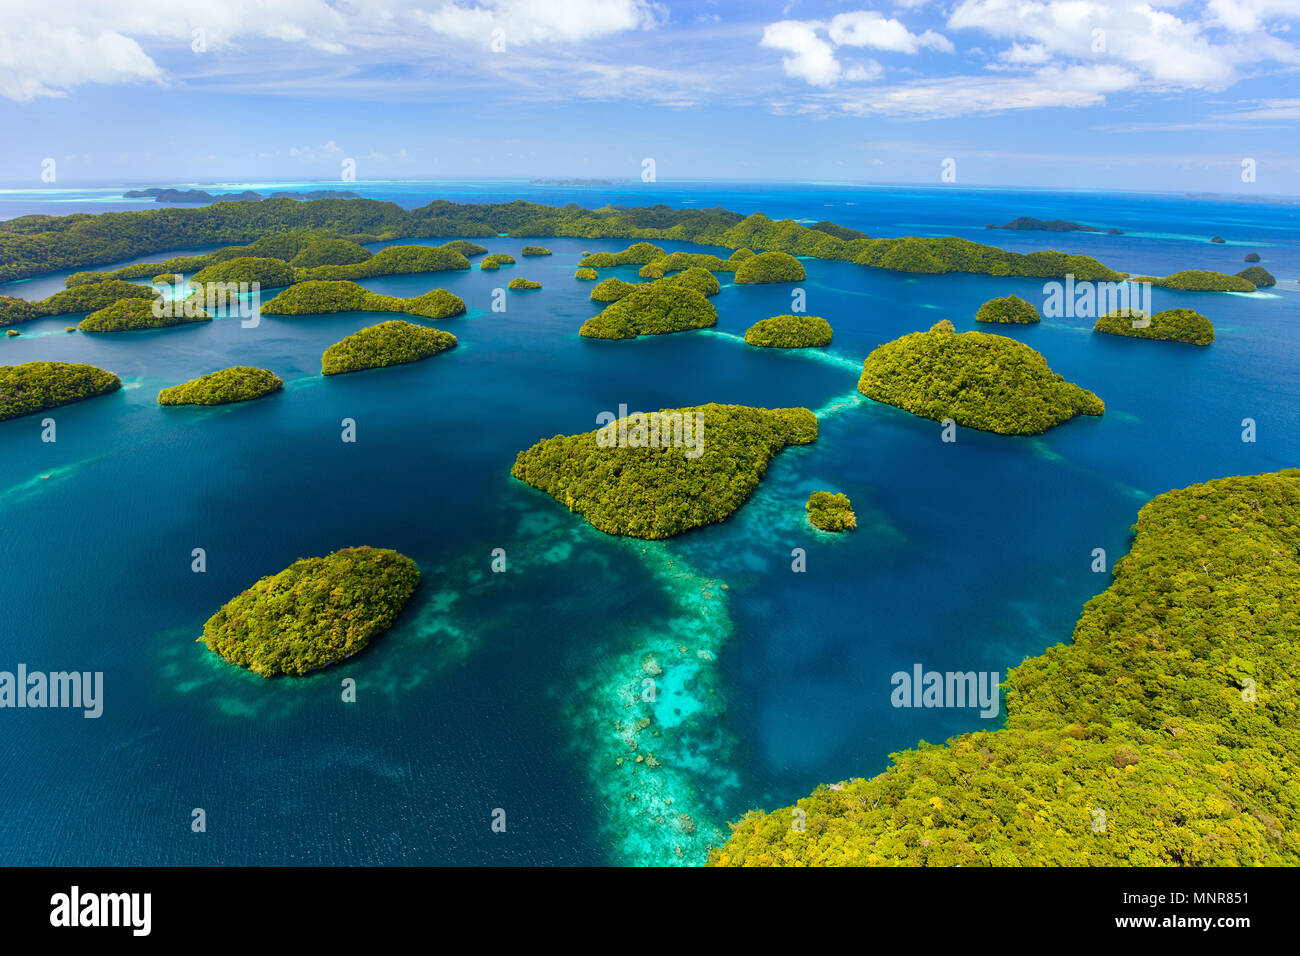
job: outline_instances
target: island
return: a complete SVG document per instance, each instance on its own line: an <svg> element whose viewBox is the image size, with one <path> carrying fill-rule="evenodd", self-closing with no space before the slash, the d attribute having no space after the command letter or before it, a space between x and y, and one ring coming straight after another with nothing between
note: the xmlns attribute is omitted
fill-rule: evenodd
<svg viewBox="0 0 1300 956"><path fill-rule="evenodd" d="M1028 324L1040 322L1041 317L1038 311L1031 303L1015 294L988 300L979 308L974 321L983 323Z"/></svg>
<svg viewBox="0 0 1300 956"><path fill-rule="evenodd" d="M511 280L508 284L508 289L519 291L542 289L542 283L520 277Z"/></svg>
<svg viewBox="0 0 1300 956"><path fill-rule="evenodd" d="M1030 217L1019 217L1003 225L990 224L985 228L992 229L1064 232L1100 232L1097 228L1060 219L1050 220L1042 220Z"/></svg>
<svg viewBox="0 0 1300 956"><path fill-rule="evenodd" d="M480 263L480 269L486 271L498 270L503 265L510 265L515 264L516 260L512 255L505 253L496 253L486 256Z"/></svg>
<svg viewBox="0 0 1300 956"><path fill-rule="evenodd" d="M1257 253L1251 252L1244 257L1244 261L1248 263L1257 263L1261 261L1261 256Z"/></svg>
<svg viewBox="0 0 1300 956"><path fill-rule="evenodd" d="M574 275L575 279L585 281L593 281L599 279L599 274L595 269L587 267L581 267L576 269Z"/></svg>
<svg viewBox="0 0 1300 956"><path fill-rule="evenodd" d="M250 366L236 366L211 373L179 385L162 389L157 396L158 403L165 406L188 405L210 406L250 401L278 391L283 387L282 379L268 370Z"/></svg>
<svg viewBox="0 0 1300 956"><path fill-rule="evenodd" d="M519 453L511 470L514 477L544 492L606 534L661 540L730 517L749 497L765 473L770 459L786 446L809 444L817 438L817 417L806 408L766 409L735 405L708 405L628 415L587 433L545 439Z"/></svg>
<svg viewBox="0 0 1300 956"><path fill-rule="evenodd" d="M1084 605L1070 643L1057 644L1006 674L1004 727L959 734L942 745L926 744L895 754L884 773L820 788L795 804L808 826L791 828L794 807L747 814L710 858L711 865L1004 866L1295 866L1300 854L1287 835L1300 829L1300 808L1290 799L1295 748L1294 583L1300 575L1300 469L1220 479L1158 495L1139 510L1129 555L1115 563L1110 587ZM1274 692L1254 694L1256 681ZM1110 826L1097 826L1099 808Z"/></svg>
<svg viewBox="0 0 1300 956"><path fill-rule="evenodd" d="M546 247L535 245L524 245L521 251L521 255L526 257L537 256L547 256L552 255L552 251Z"/></svg>
<svg viewBox="0 0 1300 956"><path fill-rule="evenodd" d="M1176 308L1156 313L1148 317L1146 313L1135 311L1127 314L1115 311L1099 318L1094 325L1094 331L1130 337L1181 342L1201 346L1209 346L1215 339L1215 329L1210 320L1193 310L1186 308Z"/></svg>
<svg viewBox="0 0 1300 956"><path fill-rule="evenodd" d="M17 365L0 366L0 422L43 411L106 394L120 389L122 383L117 375L92 365L46 361L35 361Z"/></svg>
<svg viewBox="0 0 1300 956"><path fill-rule="evenodd" d="M582 337L608 339L627 339L649 334L664 334L714 326L717 321L717 311L704 294L684 285L665 279L642 285L635 285L632 291L607 306L581 326L579 333Z"/></svg>
<svg viewBox="0 0 1300 956"><path fill-rule="evenodd" d="M266 257L238 257L206 266L193 275L190 281L191 285L205 286L210 283L231 283L252 285L256 283L259 287L270 288L289 286L295 281L295 270L282 260Z"/></svg>
<svg viewBox="0 0 1300 956"><path fill-rule="evenodd" d="M152 301L158 294L150 287L119 280L113 280L84 285L57 292L42 300L31 301L9 296L0 296L0 327L52 315L94 312L112 305L122 299L138 299Z"/></svg>
<svg viewBox="0 0 1300 956"><path fill-rule="evenodd" d="M819 530L829 532L839 532L856 528L856 518L847 494L824 491L815 491L809 497L805 506L809 522Z"/></svg>
<svg viewBox="0 0 1300 956"><path fill-rule="evenodd" d="M366 260L350 264L324 265L295 270L295 281L316 280L353 280L391 275L446 271L468 270L472 267L466 256L454 248L413 245L394 245L385 248Z"/></svg>
<svg viewBox="0 0 1300 956"><path fill-rule="evenodd" d="M1276 285L1276 278L1261 266L1255 265L1247 268L1236 274L1236 276L1251 283L1258 289L1270 288Z"/></svg>
<svg viewBox="0 0 1300 956"><path fill-rule="evenodd" d="M151 198L160 203L208 203L224 201L260 201L269 197L252 190L247 190L237 193L225 193L213 194L201 189L152 188L127 190L123 194L123 198ZM351 199L360 198L359 194L351 191L333 190L314 190L305 192L293 192L279 191L270 194L270 198L284 198L298 200L310 200L326 198L338 198Z"/></svg>
<svg viewBox="0 0 1300 956"><path fill-rule="evenodd" d="M488 251L486 247L467 240L460 239L450 241L442 244L440 248L457 252L466 257L481 255Z"/></svg>
<svg viewBox="0 0 1300 956"><path fill-rule="evenodd" d="M762 252L743 260L735 271L735 281L740 284L763 283L778 283L800 281L806 278L806 272L803 266L794 256L784 252Z"/></svg>
<svg viewBox="0 0 1300 956"><path fill-rule="evenodd" d="M416 297L406 298L375 293L354 282L345 280L309 280L294 284L262 305L261 315L290 315L323 314L351 311L386 312L406 313L432 319L441 319L464 314L467 307L461 298L443 289L435 289Z"/></svg>
<svg viewBox="0 0 1300 956"><path fill-rule="evenodd" d="M159 310L162 314L155 314L155 302L134 298L120 300L109 306L89 314L78 325L79 331L100 333L159 329L212 321L212 317L203 309L174 302Z"/></svg>
<svg viewBox="0 0 1300 956"><path fill-rule="evenodd" d="M363 262L373 257L372 253L359 244L342 238L327 238L308 244L289 260L289 266L296 268L309 268L326 265L347 265Z"/></svg>
<svg viewBox="0 0 1300 956"><path fill-rule="evenodd" d="M796 348L819 347L829 345L832 339L832 329L828 321L818 316L783 314L760 320L752 325L744 334L745 342L752 346L776 348Z"/></svg>
<svg viewBox="0 0 1300 956"><path fill-rule="evenodd" d="M175 273L169 272L164 272L151 277L151 284L158 285L171 285L177 282L179 276Z"/></svg>
<svg viewBox="0 0 1300 956"><path fill-rule="evenodd" d="M941 320L928 331L912 333L877 348L866 358L857 389L869 398L932 420L952 419L956 424L1004 435L1035 435L1081 414L1098 416L1104 414L1104 403L1095 394L1069 382L1051 370L1043 356L1028 346L1008 337L979 332L956 333L951 321Z"/></svg>
<svg viewBox="0 0 1300 956"><path fill-rule="evenodd" d="M401 320L390 320L360 330L328 347L322 355L322 374L328 376L415 362L430 357L455 346L458 340L451 333L418 325Z"/></svg>
<svg viewBox="0 0 1300 956"><path fill-rule="evenodd" d="M325 557L299 559L280 573L264 577L221 607L205 624L200 642L225 660L267 678L278 675L301 676L352 657L392 626L420 583L420 573L415 561L393 550L361 547L341 549Z"/></svg>
<svg viewBox="0 0 1300 956"><path fill-rule="evenodd" d="M1222 244L1226 242L1226 240L1219 236L1215 236L1210 239L1211 243Z"/></svg>
<svg viewBox="0 0 1300 956"><path fill-rule="evenodd" d="M648 242L639 242L618 253L599 252L588 254L580 260L579 265L592 268L610 268L629 265L645 265L653 261L664 258L667 254L664 249Z"/></svg>
<svg viewBox="0 0 1300 956"><path fill-rule="evenodd" d="M1163 278L1145 277L1137 277L1129 280L1135 282L1148 282L1157 287L1189 291L1250 292L1256 291L1255 284L1239 276L1229 275L1209 270L1184 270Z"/></svg>

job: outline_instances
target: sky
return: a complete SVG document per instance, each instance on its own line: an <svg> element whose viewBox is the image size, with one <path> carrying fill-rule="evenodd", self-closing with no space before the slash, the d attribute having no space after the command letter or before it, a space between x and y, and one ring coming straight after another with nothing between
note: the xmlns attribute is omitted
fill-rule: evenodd
<svg viewBox="0 0 1300 956"><path fill-rule="evenodd" d="M0 182L38 188L51 158L60 184L332 181L350 160L358 180L470 178L640 178L647 158L659 179L724 179L907 183L1300 195L1300 0L851 0L847 2L557 0L0 0Z"/></svg>

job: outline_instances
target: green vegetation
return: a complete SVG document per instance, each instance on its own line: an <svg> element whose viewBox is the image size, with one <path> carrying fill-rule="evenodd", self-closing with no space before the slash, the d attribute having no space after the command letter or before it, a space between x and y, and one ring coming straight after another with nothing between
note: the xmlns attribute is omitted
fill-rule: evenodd
<svg viewBox="0 0 1300 956"><path fill-rule="evenodd" d="M393 550L363 547L340 550L326 557L301 559L277 574L263 578L227 603L205 623L202 642L224 659L268 678L279 674L300 676L350 657L364 649L371 639L390 628L418 585L421 575L415 562Z"/></svg>
<svg viewBox="0 0 1300 956"><path fill-rule="evenodd" d="M1270 288L1276 285L1276 278L1261 266L1255 265L1247 268L1236 274L1236 276L1249 282L1259 289Z"/></svg>
<svg viewBox="0 0 1300 956"><path fill-rule="evenodd" d="M287 263L279 259L259 257L239 257L205 266L192 277L190 284L204 285L208 283L257 283L266 289L291 285L295 280L295 272Z"/></svg>
<svg viewBox="0 0 1300 956"><path fill-rule="evenodd" d="M1192 291L1255 292L1255 284L1244 278L1206 270L1184 270L1163 278L1149 278L1153 285L1158 287ZM1142 281L1150 277L1139 277L1136 281Z"/></svg>
<svg viewBox="0 0 1300 956"><path fill-rule="evenodd" d="M441 319L466 313L466 307L462 298L439 288L412 298L395 297L372 292L354 282L342 280L309 280L292 285L264 304L261 309L262 315L288 315L321 314L349 311L396 312L418 315L430 319Z"/></svg>
<svg viewBox="0 0 1300 956"><path fill-rule="evenodd" d="M363 329L328 347L322 355L322 375L334 375L419 361L455 346L457 342L455 335L400 320L390 320Z"/></svg>
<svg viewBox="0 0 1300 956"><path fill-rule="evenodd" d="M634 338L641 335L669 333L714 326L717 321L716 309L703 294L689 287L665 279L635 287L631 292L606 307L600 313L586 321L580 329L580 335L593 338L616 339Z"/></svg>
<svg viewBox="0 0 1300 956"><path fill-rule="evenodd" d="M802 264L792 255L782 252L763 252L742 261L735 271L735 282L740 283L774 283L800 281L806 278L806 273Z"/></svg>
<svg viewBox="0 0 1300 956"><path fill-rule="evenodd" d="M1139 311L1127 315L1117 311L1112 312L1096 320L1094 331L1131 337L1182 342L1202 346L1210 345L1215 339L1215 329L1210 320L1191 309L1178 308L1160 312L1150 316L1147 324L1147 314Z"/></svg>
<svg viewBox="0 0 1300 956"><path fill-rule="evenodd" d="M951 419L961 425L1001 434L1027 435L1040 433L1079 414L1103 415L1104 403L1097 396L1052 372L1042 355L1012 338L979 332L956 333L951 322L943 320L926 332L911 333L875 349L866 359L857 389L868 397L925 418L937 420Z"/></svg>
<svg viewBox="0 0 1300 956"><path fill-rule="evenodd" d="M543 288L540 282L519 277L511 280L508 284L508 288L514 290L531 290Z"/></svg>
<svg viewBox="0 0 1300 956"><path fill-rule="evenodd" d="M478 244L465 240L453 240L442 244L441 248L457 252L466 257L481 255L487 252L487 248Z"/></svg>
<svg viewBox="0 0 1300 956"><path fill-rule="evenodd" d="M641 286L615 277L611 277L599 282L590 292L590 300L597 302L613 302L624 297L634 291Z"/></svg>
<svg viewBox="0 0 1300 956"><path fill-rule="evenodd" d="M1115 565L1111 588L1086 603L1072 639L1026 660L1007 675L1005 728L958 735L942 746L924 744L893 756L890 768L874 778L821 788L797 804L806 814L805 832L791 830L791 809L749 813L710 860L713 865L1208 866L1290 865L1300 864L1300 811L1294 784L1300 775L1295 636L1300 628L1293 586L1300 573L1300 470L1218 479L1160 495L1140 509L1130 553ZM1105 828L1095 828L1097 808L1105 811Z"/></svg>
<svg viewBox="0 0 1300 956"><path fill-rule="evenodd" d="M628 265L644 265L664 257L667 253L662 248L647 242L639 242L618 253L599 252L590 254L581 259L579 265L594 268L610 268Z"/></svg>
<svg viewBox="0 0 1300 956"><path fill-rule="evenodd" d="M552 255L552 251L545 247L536 245L527 245L522 248L521 253L524 256L547 256Z"/></svg>
<svg viewBox="0 0 1300 956"><path fill-rule="evenodd" d="M157 293L150 287L119 280L107 280L91 284L85 284L58 292L42 300L30 301L14 297L0 296L0 327L51 315L93 312L107 307L123 299L139 299L152 301Z"/></svg>
<svg viewBox="0 0 1300 956"><path fill-rule="evenodd" d="M593 281L599 278L598 272L594 269L586 267L581 267L576 270L574 275L575 279L586 281Z"/></svg>
<svg viewBox="0 0 1300 956"><path fill-rule="evenodd" d="M678 251L669 254L663 258L654 260L642 268L641 275L648 278L659 278L668 273L683 271L692 268L699 268L712 272L734 273L740 262L734 258L725 260L713 254L693 253ZM649 275L648 270L656 271L659 275Z"/></svg>
<svg viewBox="0 0 1300 956"><path fill-rule="evenodd" d="M318 240L306 246L289 260L289 265L295 268L308 268L325 265L345 265L363 262L371 258L373 254L357 243L341 238L331 238Z"/></svg>
<svg viewBox="0 0 1300 956"><path fill-rule="evenodd" d="M691 266L684 271L669 275L658 281L671 285L693 290L707 297L718 294L721 289L720 283L712 273L703 267Z"/></svg>
<svg viewBox="0 0 1300 956"><path fill-rule="evenodd" d="M282 389L283 381L271 371L250 366L236 366L208 374L180 385L162 389L157 398L159 405L201 405L208 406L242 402L262 397Z"/></svg>
<svg viewBox="0 0 1300 956"><path fill-rule="evenodd" d="M788 445L810 443L817 438L817 420L811 411L801 408L771 410L732 405L710 405L631 415L589 433L545 439L517 455L511 474L545 492L605 533L648 539L667 538L701 526L725 520L744 503L757 486L773 456Z"/></svg>
<svg viewBox="0 0 1300 956"><path fill-rule="evenodd" d="M1252 252L1247 254L1244 258L1244 261L1248 263L1257 263L1261 261L1260 254Z"/></svg>
<svg viewBox="0 0 1300 956"><path fill-rule="evenodd" d="M1026 324L1040 322L1041 318L1036 308L1029 302L1013 294L1005 297L991 299L984 303L977 312L975 322Z"/></svg>
<svg viewBox="0 0 1300 956"><path fill-rule="evenodd" d="M317 280L352 280L390 275L446 271L466 270L471 267L467 258L454 248L413 245L395 245L387 247L364 261L350 264L317 266L294 271L296 281Z"/></svg>
<svg viewBox="0 0 1300 956"><path fill-rule="evenodd" d="M786 314L772 317L758 321L747 330L744 337L748 344L761 347L792 348L819 347L829 345L832 339L832 328L825 319L817 316Z"/></svg>
<svg viewBox="0 0 1300 956"><path fill-rule="evenodd" d="M154 315L154 302L136 298L120 300L109 306L91 313L79 323L79 329L84 332L113 332L157 329L211 321L212 317L201 308L187 307L179 302L162 304L161 315Z"/></svg>
<svg viewBox="0 0 1300 956"><path fill-rule="evenodd" d="M847 494L824 491L815 491L809 497L805 506L809 521L818 529L829 532L839 532L856 528L856 518Z"/></svg>
<svg viewBox="0 0 1300 956"><path fill-rule="evenodd" d="M156 275L151 278L151 284L156 285L169 285L174 284L178 278L177 273L165 272Z"/></svg>
<svg viewBox="0 0 1300 956"><path fill-rule="evenodd" d="M515 264L516 260L512 255L504 253L495 253L487 256L480 262L480 270L490 271L499 269L503 265Z"/></svg>
<svg viewBox="0 0 1300 956"><path fill-rule="evenodd" d="M12 366L0 366L0 421L35 413L105 394L121 388L121 381L116 375L91 365L44 361L38 361Z"/></svg>
<svg viewBox="0 0 1300 956"><path fill-rule="evenodd" d="M15 329L8 329L5 333L6 337L18 337L22 333Z"/></svg>

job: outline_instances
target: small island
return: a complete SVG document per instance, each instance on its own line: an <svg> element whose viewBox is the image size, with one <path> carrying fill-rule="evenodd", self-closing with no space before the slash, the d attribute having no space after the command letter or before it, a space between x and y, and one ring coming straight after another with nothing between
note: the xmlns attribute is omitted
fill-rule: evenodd
<svg viewBox="0 0 1300 956"><path fill-rule="evenodd" d="M578 333L587 338L627 339L649 334L664 334L714 326L717 321L717 311L703 294L686 286L665 279L633 287L633 291L609 305L582 325Z"/></svg>
<svg viewBox="0 0 1300 956"><path fill-rule="evenodd" d="M1081 414L1102 416L1105 404L1094 394L1053 373L1040 353L1012 338L980 332L956 333L952 323L944 319L925 332L911 333L875 349L866 359L857 389L870 399L894 406L921 417L939 421L950 419L963 426L1006 435L1034 435Z"/></svg>
<svg viewBox="0 0 1300 956"><path fill-rule="evenodd" d="M607 303L616 301L626 296L640 287L637 283L632 283L616 277L610 277L601 281L593 287L589 295L590 301Z"/></svg>
<svg viewBox="0 0 1300 956"><path fill-rule="evenodd" d="M797 348L820 347L831 344L833 331L828 321L821 317L805 315L784 314L757 321L745 333L744 338L748 345L771 348Z"/></svg>
<svg viewBox="0 0 1300 956"><path fill-rule="evenodd" d="M809 522L820 530L828 532L839 532L856 528L856 518L847 494L824 491L815 491L809 497L805 506Z"/></svg>
<svg viewBox="0 0 1300 956"><path fill-rule="evenodd" d="M1041 322L1041 317L1038 311L1031 303L1016 295L1012 294L1007 296L986 301L979 309L974 320L982 323L1027 324Z"/></svg>
<svg viewBox="0 0 1300 956"><path fill-rule="evenodd" d="M322 355L322 374L327 376L415 362L432 356L457 345L457 338L450 333L399 320L390 320L360 330L328 347Z"/></svg>
<svg viewBox="0 0 1300 956"><path fill-rule="evenodd" d="M521 255L526 257L537 256L547 256L552 255L552 251L545 247L536 245L525 245L521 251Z"/></svg>
<svg viewBox="0 0 1300 956"><path fill-rule="evenodd" d="M599 279L599 274L595 269L587 267L579 267L574 274L575 279L585 281L593 281Z"/></svg>
<svg viewBox="0 0 1300 956"><path fill-rule="evenodd" d="M151 277L151 284L158 285L173 285L178 279L178 274L170 272L164 272Z"/></svg>
<svg viewBox="0 0 1300 956"><path fill-rule="evenodd" d="M794 256L784 252L761 252L743 260L735 270L735 281L742 284L761 283L778 283L800 281L806 279L806 272L803 266Z"/></svg>
<svg viewBox="0 0 1300 956"><path fill-rule="evenodd" d="M1228 275L1209 270L1183 270L1163 278L1139 277L1129 280L1136 282L1149 281L1157 287L1189 291L1247 292L1257 291L1255 284L1239 276Z"/></svg>
<svg viewBox="0 0 1300 956"><path fill-rule="evenodd" d="M206 622L200 642L227 661L267 678L278 675L301 676L347 659L363 650L371 640L391 627L419 584L420 572L414 561L394 550L362 547L339 550L325 557L300 559L276 575L266 576L228 602Z"/></svg>
<svg viewBox="0 0 1300 956"><path fill-rule="evenodd" d="M1127 314L1116 311L1099 318L1094 325L1094 331L1129 337L1180 342L1201 346L1210 345L1215 339L1215 330L1211 320L1189 308L1177 308L1156 313L1148 317L1146 313L1135 311Z"/></svg>
<svg viewBox="0 0 1300 956"><path fill-rule="evenodd" d="M1100 232L1098 228L1059 219L1051 220L1042 220L1030 217L1019 217L1003 225L990 224L985 228L994 229L1033 231L1068 232Z"/></svg>
<svg viewBox="0 0 1300 956"><path fill-rule="evenodd" d="M1257 263L1261 261L1261 256L1257 253L1251 252L1244 257L1244 261L1248 263Z"/></svg>
<svg viewBox="0 0 1300 956"><path fill-rule="evenodd" d="M1247 268L1236 274L1236 276L1251 283L1258 289L1270 288L1276 285L1276 278L1261 266L1255 265Z"/></svg>
<svg viewBox="0 0 1300 956"><path fill-rule="evenodd" d="M695 528L725 520L747 500L766 471L770 459L786 446L812 443L818 432L816 416L806 408L766 409L734 405L709 405L630 415L587 433L545 439L517 455L512 476L546 493L605 533L647 539L664 539Z"/></svg>
<svg viewBox="0 0 1300 956"><path fill-rule="evenodd" d="M205 285L209 283L244 283L251 285L255 283L264 288L273 288L291 285L295 280L295 272L284 260L262 257L238 257L206 266L197 272L189 282L193 285Z"/></svg>
<svg viewBox="0 0 1300 956"><path fill-rule="evenodd" d="M289 266L296 268L308 268L326 265L347 265L363 262L373 257L372 253L359 244L342 238L331 238L316 241L307 245L289 260Z"/></svg>
<svg viewBox="0 0 1300 956"><path fill-rule="evenodd" d="M212 321L212 317L200 308L183 305L179 302L166 303L161 315L155 315L153 301L134 298L120 300L109 306L91 313L79 323L78 328L84 332L112 332L160 329Z"/></svg>
<svg viewBox="0 0 1300 956"><path fill-rule="evenodd" d="M656 260L664 258L667 254L665 250L649 242L638 242L619 253L599 252L586 255L579 262L579 266L594 268L610 268L628 265L645 265Z"/></svg>
<svg viewBox="0 0 1300 956"><path fill-rule="evenodd" d="M488 251L486 247L470 241L462 239L452 240L442 244L441 248L448 250L457 252L466 257L481 255Z"/></svg>
<svg viewBox="0 0 1300 956"><path fill-rule="evenodd" d="M512 290L520 291L542 289L542 283L517 276L508 283L508 288Z"/></svg>
<svg viewBox="0 0 1300 956"><path fill-rule="evenodd" d="M165 406L188 405L211 406L249 401L279 391L283 386L282 379L268 370L250 366L236 366L211 373L179 385L162 389L157 396L158 403Z"/></svg>
<svg viewBox="0 0 1300 956"><path fill-rule="evenodd" d="M110 306L122 299L139 299L151 301L158 295L152 288L121 280L108 280L65 289L42 300L31 301L11 296L0 296L0 327L52 315L93 312Z"/></svg>
<svg viewBox="0 0 1300 956"><path fill-rule="evenodd" d="M45 361L36 361L12 366L0 366L0 422L70 404L109 393L121 389L121 381L117 375L92 365Z"/></svg>
<svg viewBox="0 0 1300 956"><path fill-rule="evenodd" d="M1222 244L1226 242L1226 240L1219 236L1215 236L1210 239L1211 243Z"/></svg>
<svg viewBox="0 0 1300 956"><path fill-rule="evenodd" d="M503 265L508 265L515 264L516 260L512 255L505 253L497 253L486 256L480 263L480 269L486 271L491 271L499 269Z"/></svg>
<svg viewBox="0 0 1300 956"><path fill-rule="evenodd" d="M411 245L391 245L363 261L348 264L324 265L294 270L294 281L315 280L353 280L391 275L467 270L471 268L468 257L449 245L438 247Z"/></svg>
<svg viewBox="0 0 1300 956"><path fill-rule="evenodd" d="M443 289L435 289L416 297L406 298L385 295L368 290L354 282L346 280L307 280L291 286L264 304L261 309L261 315L290 315L325 314L349 311L394 312L416 315L431 319L441 319L464 314L467 308L461 298Z"/></svg>

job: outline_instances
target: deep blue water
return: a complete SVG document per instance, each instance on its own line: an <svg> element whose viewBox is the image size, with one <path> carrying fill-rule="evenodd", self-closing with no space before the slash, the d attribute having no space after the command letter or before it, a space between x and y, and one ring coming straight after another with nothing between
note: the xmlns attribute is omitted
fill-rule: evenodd
<svg viewBox="0 0 1300 956"><path fill-rule="evenodd" d="M1191 305L1215 321L1219 340L1207 349L1094 335L1083 317L1000 331L1033 345L1057 371L1106 400L1104 418L1079 418L1036 439L960 431L957 443L941 443L938 424L853 398L860 361L876 345L948 317L963 331L984 299L1013 292L1041 304L1042 282L974 276L913 277L806 259L808 308L835 326L833 346L803 355L752 349L737 339L754 320L790 310L790 286L723 287L718 329L626 342L583 341L576 328L596 310L572 272L583 250L621 249L627 242L551 239L554 255L501 270L367 280L375 291L410 296L441 286L465 298L471 314L437 324L460 337L459 348L418 364L322 380L318 356L328 344L382 317L352 313L97 336L63 332L78 316L37 321L0 343L2 365L41 359L93 362L123 376L122 392L54 411L59 441L43 444L39 415L0 424L0 669L104 671L105 715L96 721L68 711L0 710L0 863L697 863L709 839L749 807L785 806L820 783L879 773L891 751L988 725L975 711L892 708L890 674L912 668L999 672L1069 636L1082 604L1110 581L1090 569L1094 547L1122 556L1138 507L1156 493L1202 480L1300 464L1300 241L1299 206L1158 196L746 184L562 187L456 183L349 187L413 207L432 198L690 204L838 222L878 235L956 234L1013 248L1082 250L1126 272L1164 274L1189 266L1237 272L1247 251L1259 251L1279 287L1253 296L1156 292L1156 308ZM755 497L730 521L654 546L605 537L508 474L515 453L543 437L592 429L600 410L667 408L711 401L824 409L818 442L778 455ZM425 582L397 627L352 661L307 679L264 681L222 663L195 641L206 618L231 595L298 558L361 543L398 549L420 562ZM287 381L285 391L260 402L211 410L157 407L158 389L234 363L269 367ZM802 502L818 487L849 493L860 519L857 533L829 539L805 526ZM635 714L647 654L662 668L655 722L632 752L615 725ZM1020 214L1121 227L1124 237L984 231ZM108 210L113 202L6 194L3 214ZM506 313L491 312L491 292L518 274L543 281L543 291L509 295ZM0 287L35 299L63 287L63 273ZM490 572L493 548L505 548L510 571ZM206 549L207 573L191 573L191 549ZM341 419L357 421L358 442L340 441ZM207 810L207 833L190 832L194 807ZM340 681L355 678L358 702L341 702ZM1241 442L1241 419L1257 421L1258 442ZM807 572L791 572L791 549L806 549ZM491 832L494 808L507 811L507 832ZM522 240L484 243L518 257Z"/></svg>

